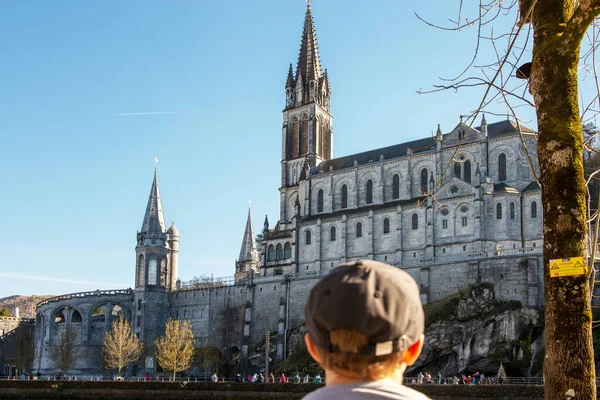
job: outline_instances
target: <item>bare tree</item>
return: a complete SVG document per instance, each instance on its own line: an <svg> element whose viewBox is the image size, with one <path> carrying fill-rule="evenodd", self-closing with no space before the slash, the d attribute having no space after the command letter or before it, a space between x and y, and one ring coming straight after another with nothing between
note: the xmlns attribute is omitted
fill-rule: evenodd
<svg viewBox="0 0 600 400"><path fill-rule="evenodd" d="M129 322L125 319L123 315L120 315L118 320L113 321L111 330L106 333L104 340L104 351L106 363L110 367L118 369L118 375L121 376L121 370L130 363L139 359L143 350L143 346L136 335L132 331Z"/></svg>
<svg viewBox="0 0 600 400"><path fill-rule="evenodd" d="M191 361L194 354L194 346L195 342L193 334L191 330L191 325L189 321L183 321L171 319L166 324L165 335L156 340L157 356L157 361L162 368L168 371L173 371L173 379L176 379L176 373L189 369L191 365Z"/></svg>
<svg viewBox="0 0 600 400"><path fill-rule="evenodd" d="M210 370L214 371L218 375L220 366L223 362L223 358L219 349L213 346L202 346L195 348L195 352L194 359L198 367L203 369L204 374L207 375Z"/></svg>
<svg viewBox="0 0 600 400"><path fill-rule="evenodd" d="M545 330L546 355L544 365L545 399L582 399L591 400L596 398L595 372L591 332L592 320L590 300L594 274L592 249L588 249L587 236L586 189L582 156L584 145L582 131L582 116L600 102L600 87L596 71L596 52L599 34L596 19L600 14L600 0L501 0L479 1L477 6L468 9L463 0L459 0L457 17L449 28L426 22L430 25L449 30L476 29L476 44L472 59L460 74L435 87L434 91L479 86L486 90L479 107L471 115L471 125L479 112L491 103L500 101L510 109L520 130L520 122L515 112L514 102L535 108L538 128L537 150L540 169L539 182L542 188L544 246ZM582 275L551 278L548 260L581 257L589 260L589 269ZM583 114L580 113L579 63L583 61L593 78L597 93L591 101L583 102ZM511 11L519 11L509 32L498 35L492 27L488 33L484 33L496 18L511 15ZM480 47L487 40L496 56L494 61L477 63ZM582 43L587 36L590 48L582 52ZM467 71L477 70L478 75L468 76ZM473 11L468 18L465 13Z"/></svg>
<svg viewBox="0 0 600 400"><path fill-rule="evenodd" d="M69 372L83 355L83 351L79 345L79 335L69 324L59 330L57 344L50 349L49 356L54 365L68 378L69 376Z"/></svg>

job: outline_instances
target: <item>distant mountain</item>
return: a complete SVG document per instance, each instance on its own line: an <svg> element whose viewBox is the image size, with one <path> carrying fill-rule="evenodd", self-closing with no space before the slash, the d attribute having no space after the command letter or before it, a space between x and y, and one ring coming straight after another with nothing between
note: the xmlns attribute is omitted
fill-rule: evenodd
<svg viewBox="0 0 600 400"><path fill-rule="evenodd" d="M9 297L0 298L0 308L7 307L10 309L11 316L15 316L15 308L19 307L20 318L35 318L35 306L40 302L47 298L52 297L51 295L40 295L26 296L14 295Z"/></svg>

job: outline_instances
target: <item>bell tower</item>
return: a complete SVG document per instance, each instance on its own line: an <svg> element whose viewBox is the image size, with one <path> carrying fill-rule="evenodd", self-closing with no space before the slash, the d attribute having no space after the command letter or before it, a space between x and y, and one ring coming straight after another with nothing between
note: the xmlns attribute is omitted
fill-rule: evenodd
<svg viewBox="0 0 600 400"><path fill-rule="evenodd" d="M281 202L280 221L284 227L290 222L295 214L294 206L298 193L298 184L300 180L308 178L305 173L322 162L332 158L333 148L333 129L332 125L333 117L330 112L331 89L327 70L322 70L318 49L317 39L310 2L306 10L300 50L295 73L291 63L288 72L285 90L286 100L283 116L282 137Z"/></svg>
<svg viewBox="0 0 600 400"><path fill-rule="evenodd" d="M156 372L155 347L154 343L157 338L164 333L165 325L169 315L169 302L170 292L176 288L179 246L179 233L174 224L167 230L165 225L156 168L141 230L137 233L136 260L136 273L132 327L144 345L144 354L139 362L143 364L144 370L152 375Z"/></svg>

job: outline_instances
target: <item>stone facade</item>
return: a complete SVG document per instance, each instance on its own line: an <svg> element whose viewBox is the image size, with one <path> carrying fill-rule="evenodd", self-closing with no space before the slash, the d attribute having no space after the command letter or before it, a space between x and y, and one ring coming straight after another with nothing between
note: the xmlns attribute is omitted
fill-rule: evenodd
<svg viewBox="0 0 600 400"><path fill-rule="evenodd" d="M33 319L21 318L18 315L18 306L15 317L0 317L0 376L19 376L21 373L30 372L33 356L33 340L35 325Z"/></svg>
<svg viewBox="0 0 600 400"><path fill-rule="evenodd" d="M306 298L317 280L338 264L359 259L376 259L404 269L420 284L423 302L435 301L480 282L492 283L498 300L519 300L525 308L535 309L542 304L542 249L543 245L541 197L531 166L538 173L535 132L507 120L488 124L484 116L479 127L470 127L461 121L446 134L439 127L435 136L333 159L333 135L329 75L321 69L312 14L309 4L305 18L301 49L296 71L290 67L285 89L286 101L283 113L280 206L279 222L271 230L265 218L262 243L257 247L251 218L249 213L234 277L187 284L177 283L179 234L175 227L165 228L156 173L141 231L137 235L135 288L116 293L93 293L69 295L47 300L38 306L35 368L44 374L54 371L47 356L61 324L75 324L81 331L81 343L88 355L77 368L80 373L101 373L100 340L113 318L121 312L128 317L147 350L143 358L130 372L155 374L154 340L163 333L167 318L190 319L198 346L215 346L230 354L247 355L263 337L266 329L275 333L279 360L289 355L287 331L303 323ZM522 140L528 148L532 165L524 153ZM104 319L99 318L98 305L102 305Z"/></svg>

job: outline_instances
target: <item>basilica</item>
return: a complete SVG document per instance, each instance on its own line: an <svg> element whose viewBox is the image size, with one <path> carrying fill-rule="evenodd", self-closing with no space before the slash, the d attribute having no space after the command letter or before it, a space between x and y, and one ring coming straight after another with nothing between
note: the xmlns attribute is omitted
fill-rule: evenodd
<svg viewBox="0 0 600 400"><path fill-rule="evenodd" d="M34 371L46 374L56 371L48 354L58 339L58 332L68 324L79 332L79 344L86 355L75 368L77 374L102 374L102 338L114 319L124 314L144 344L145 354L127 373L135 375L158 372L153 345L169 318L190 320L198 346L208 345L246 357L268 330L273 334L279 361L291 354L287 331L304 324L303 309L308 293L317 280L337 265L354 259L380 260L408 271L419 283L423 302L432 302L480 282L492 283L498 300L517 300L526 308L536 309L543 303L541 188L534 178L537 170L536 132L509 120L488 122L483 114L477 127L461 122L445 133L438 124L437 133L403 143L334 158L334 131L331 111L332 93L329 73L321 64L310 3L305 13L300 52L296 65L290 65L285 82L281 137L280 219L272 225L265 219L259 244L249 212L233 279L184 284L178 281L179 230L165 225L157 173L154 177L135 252L136 277L131 289L67 294L48 299L36 306Z"/></svg>

